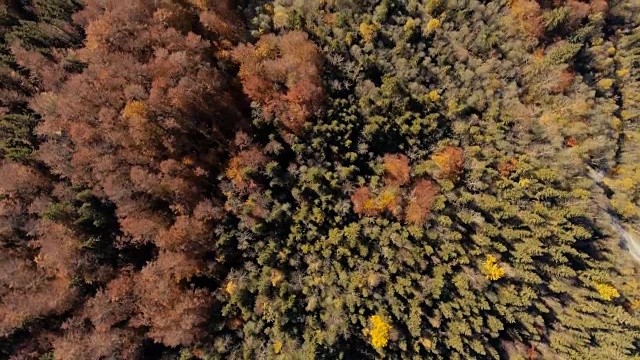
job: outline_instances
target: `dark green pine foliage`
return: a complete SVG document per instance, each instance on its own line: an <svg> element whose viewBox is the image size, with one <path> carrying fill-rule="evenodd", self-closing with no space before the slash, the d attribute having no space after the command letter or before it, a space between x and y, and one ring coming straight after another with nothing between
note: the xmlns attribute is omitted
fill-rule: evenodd
<svg viewBox="0 0 640 360"><path fill-rule="evenodd" d="M540 9L543 32L538 38L519 30L508 2L384 1L342 1L277 2L256 6L256 33L304 30L310 33L326 57L323 78L329 94L325 114L308 120L304 135L289 143L276 135L254 139L269 155L267 167L244 173L262 189L255 194L238 193L226 185L227 205L241 214L239 230L228 232L238 239L246 264L228 278L224 316L243 320L242 351L244 358L401 358L405 359L560 358L616 359L637 357L640 321L630 305L636 296L616 266L631 259L619 249L598 186L589 175L589 167L609 172L619 162L620 116L617 89L600 80L620 75L609 44L623 42L631 52L633 38L615 29L637 27L635 16L618 17L627 24L614 25L596 5L589 16L577 17L570 6ZM382 158L386 154L406 154L412 166L410 183L396 191L400 210L364 215L356 213L349 195L366 186L374 197L388 189ZM439 191L424 227L410 224L403 219L404 204L412 195L410 187L422 178L435 182ZM437 154L449 146L464 149L464 172L459 179L443 177ZM387 346L377 350L370 344L370 316L381 315L392 325ZM487 275L487 257L494 257L503 273L494 280ZM269 122L256 115L257 133L274 133ZM612 297L602 291L603 285L618 289Z"/></svg>

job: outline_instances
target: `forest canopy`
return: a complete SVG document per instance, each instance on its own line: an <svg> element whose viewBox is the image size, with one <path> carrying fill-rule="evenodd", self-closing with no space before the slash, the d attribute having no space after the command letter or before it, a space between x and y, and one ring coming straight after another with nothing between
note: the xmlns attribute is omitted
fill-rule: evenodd
<svg viewBox="0 0 640 360"><path fill-rule="evenodd" d="M8 0L0 2L0 359L66 360L361 359L639 359L640 347L640 0Z"/></svg>

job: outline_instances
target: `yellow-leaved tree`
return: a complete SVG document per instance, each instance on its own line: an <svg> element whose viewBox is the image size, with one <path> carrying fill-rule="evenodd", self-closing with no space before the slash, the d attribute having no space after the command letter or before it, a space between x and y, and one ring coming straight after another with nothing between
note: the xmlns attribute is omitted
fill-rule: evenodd
<svg viewBox="0 0 640 360"><path fill-rule="evenodd" d="M380 349L386 346L388 342L389 337L389 333L391 326L379 315L375 315L370 318L372 324L372 328L370 332L371 339L371 343L375 349Z"/></svg>

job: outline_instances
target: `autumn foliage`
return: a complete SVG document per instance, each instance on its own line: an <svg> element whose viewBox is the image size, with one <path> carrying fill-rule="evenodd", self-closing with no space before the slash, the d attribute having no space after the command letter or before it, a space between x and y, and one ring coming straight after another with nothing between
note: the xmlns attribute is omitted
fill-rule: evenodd
<svg viewBox="0 0 640 360"><path fill-rule="evenodd" d="M423 225L430 213L430 211L438 191L436 187L431 181L422 179L418 181L414 186L405 212L405 218L407 222L416 225Z"/></svg>
<svg viewBox="0 0 640 360"><path fill-rule="evenodd" d="M391 325L384 321L382 317L378 315L373 315L370 319L372 325L372 329L370 331L371 339L371 343L374 348L382 348L386 346L388 342L389 334L390 329L391 331Z"/></svg>
<svg viewBox="0 0 640 360"><path fill-rule="evenodd" d="M250 98L261 106L264 116L268 118L277 117L285 128L298 135L303 127L305 120L319 110L324 97L323 91L320 81L320 74L322 62L319 50L308 38L307 34L299 31L293 31L280 36L276 36L272 34L262 36L255 45L249 44L239 46L232 54L234 59L240 63L240 76L244 91Z"/></svg>
<svg viewBox="0 0 640 360"><path fill-rule="evenodd" d="M353 204L354 210L357 214L365 214L368 212L366 206L371 200L371 193L368 187L361 187L356 189L351 196L351 200Z"/></svg>
<svg viewBox="0 0 640 360"><path fill-rule="evenodd" d="M518 160L514 158L508 158L510 159L505 159L498 164L498 170L501 176L506 177L507 177L513 172L516 170L518 164Z"/></svg>
<svg viewBox="0 0 640 360"><path fill-rule="evenodd" d="M511 3L511 13L525 32L532 36L539 37L543 35L544 31L542 12L538 3L534 0L516 0Z"/></svg>
<svg viewBox="0 0 640 360"><path fill-rule="evenodd" d="M230 122L221 123L221 118L238 116L220 71L208 64L210 43L194 33L182 33L175 28L165 26L174 24L160 13L188 12L196 10L167 5L155 8L125 3L111 7L90 21L87 32L88 45L80 54L89 65L84 72L70 78L57 94L43 93L34 102L34 107L42 113L43 120L37 131L48 139L42 146L41 158L57 174L91 187L117 205L122 228L129 241L141 243L159 241L158 237L171 226L170 214L190 216L207 193L209 172L218 167L219 143L227 137ZM65 106L47 107L53 96ZM134 38L126 35L132 30L142 35ZM153 202L167 204L160 212ZM88 16L93 9L89 6L82 14ZM179 25L192 28L196 23ZM102 93L100 98L95 98L94 93ZM61 164L60 159L70 159Z"/></svg>
<svg viewBox="0 0 640 360"><path fill-rule="evenodd" d="M385 171L385 182L390 185L395 186L400 186L405 184L409 181L411 169L409 163L409 159L404 155L393 155L389 154L385 155L383 159Z"/></svg>
<svg viewBox="0 0 640 360"><path fill-rule="evenodd" d="M33 166L2 162L0 177L0 245L16 248L10 258L0 258L0 298L0 336L7 336L37 318L67 313L82 296L90 297L62 326L65 335L51 343L56 359L136 358L144 337L171 347L190 344L203 337L202 327L212 300L211 289L194 287L191 280L213 270L213 230L224 211L216 198L212 180L223 172L226 146L241 125L241 92L216 65L215 54L224 46L222 37L237 30L237 18L228 4L202 1L192 4L167 1L150 2L89 1L73 18L86 29L86 46L75 51L74 56L85 64L82 71L67 73L57 60L15 46L16 57L25 67L34 68L34 81L41 84L41 92L31 100L31 107L42 116L36 131L43 141L33 158L43 165ZM112 255L120 249L136 255L117 258ZM57 73L39 72L45 65Z"/></svg>
<svg viewBox="0 0 640 360"><path fill-rule="evenodd" d="M247 175L248 172L257 170L266 163L267 158L261 151L254 147L241 151L230 160L227 169L225 170L225 174L229 179L237 190L241 192L246 191L250 185L250 180Z"/></svg>
<svg viewBox="0 0 640 360"><path fill-rule="evenodd" d="M432 159L436 165L440 172L440 177L447 178L453 181L457 181L461 175L464 169L464 153L463 149L458 147L448 146L432 156Z"/></svg>
<svg viewBox="0 0 640 360"><path fill-rule="evenodd" d="M357 188L351 196L354 212L363 216L379 216L386 213L398 219L404 218L407 223L418 226L423 225L429 216L438 191L437 187L432 181L425 179L416 179L410 187L411 181L411 168L408 157L402 154L398 155L386 154L382 159L384 171L384 181L386 186L376 189L364 186Z"/></svg>
<svg viewBox="0 0 640 360"><path fill-rule="evenodd" d="M588 16L606 13L609 6L607 0L596 0L588 2L584 2L576 0L562 0L550 2L543 2L532 0L513 0L510 6L511 15L515 21L514 24L527 34L534 37L541 38L545 36L550 36L556 33L578 28L581 24Z"/></svg>

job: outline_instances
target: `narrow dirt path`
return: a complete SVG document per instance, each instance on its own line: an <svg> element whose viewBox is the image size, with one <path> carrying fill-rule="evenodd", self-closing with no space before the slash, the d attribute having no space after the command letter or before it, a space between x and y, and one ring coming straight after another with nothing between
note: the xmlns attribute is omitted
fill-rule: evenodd
<svg viewBox="0 0 640 360"><path fill-rule="evenodd" d="M627 250L635 261L640 265L640 236L637 235L628 230L627 228L616 215L606 209L605 210L610 224L618 235L621 237L623 248ZM595 181L598 186L607 191L604 185L604 173L600 171L597 171L590 167L588 167L589 177Z"/></svg>

